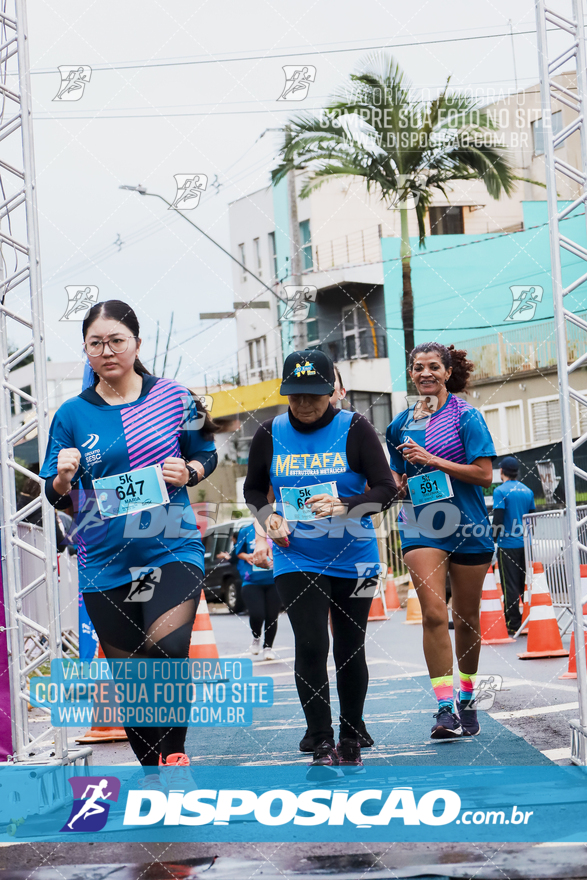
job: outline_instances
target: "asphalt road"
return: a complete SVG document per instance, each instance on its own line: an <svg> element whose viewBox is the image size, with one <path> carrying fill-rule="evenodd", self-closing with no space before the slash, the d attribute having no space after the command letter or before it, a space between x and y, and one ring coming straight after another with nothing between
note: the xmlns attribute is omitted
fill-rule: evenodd
<svg viewBox="0 0 587 880"><path fill-rule="evenodd" d="M393 878L415 876L512 880L516 878L587 878L587 846L580 844L370 844L308 844L116 843L117 844L24 843L0 847L0 880L158 880L162 878L204 878L215 880L300 877ZM386 621L369 623L366 646L372 683L365 708L366 725L376 740L375 748L363 751L365 762L380 760L394 764L425 764L468 765L475 761L485 764L570 764L569 719L577 716L577 681L557 678L567 669L567 659L521 661L516 655L525 648L525 637L506 645L482 646L480 674L502 682L487 716L482 716L482 733L476 739L437 746L428 737L435 705L423 659L421 626L405 626L406 611L401 608ZM271 710L256 709L252 728L229 731L210 728L190 729L186 748L195 766L218 763L271 764L308 762L296 747L306 727L296 694L293 673L293 635L286 616L281 615L275 647L279 657L274 661L254 660L255 674L274 677L275 702ZM220 657L247 657L251 638L247 615L232 616L219 606L210 609ZM94 764L99 765L136 763L127 743L95 745ZM333 686L333 716L338 715ZM334 665L330 657L329 668L334 684ZM78 732L71 728L70 739ZM569 635L562 640L568 647Z"/></svg>
<svg viewBox="0 0 587 880"><path fill-rule="evenodd" d="M369 622L366 645L372 686L367 699L365 717L368 728L376 740L376 749L364 752L365 760L377 754L377 745L383 745L385 757L403 749L414 757L431 744L422 728L425 719L432 725L435 703L429 688L422 648L422 630L420 625L405 625L406 611L399 608L386 622ZM537 750L543 758L561 765L570 764L570 735L568 721L578 716L576 680L559 680L559 676L567 670L568 658L521 661L516 654L525 650L526 637L520 637L515 643L482 646L479 674L502 684L488 713L490 718ZM276 690L276 702L282 703L277 720L269 722L275 727L283 729L283 739L275 738L276 764L288 759L283 754L284 741L293 761L307 760L295 747L304 732L305 724L295 692L293 669L293 634L286 615L282 613L274 647L278 656L276 661L254 660L255 674L273 677ZM210 608L220 657L248 657L251 638L247 615L229 615L221 605ZM194 763L203 758L207 764L214 754L219 731L213 728L201 728L187 741L194 746L189 752ZM99 744L94 747L94 764L122 764L135 763L129 744ZM517 757L508 752L511 737L493 737L488 752L497 764L530 763L522 754ZM237 763L237 755L255 757L249 736L240 731L231 741ZM328 660L333 694L333 716L337 717L333 656ZM265 709L255 710L255 727L263 727ZM398 691L406 692L408 683L413 684L413 696L403 693L398 707ZM422 724L411 725L407 720L417 715L422 715ZM571 638L563 636L563 643L567 648ZM71 729L70 739L79 732ZM398 711L405 722L398 722ZM483 743L484 731L478 739Z"/></svg>

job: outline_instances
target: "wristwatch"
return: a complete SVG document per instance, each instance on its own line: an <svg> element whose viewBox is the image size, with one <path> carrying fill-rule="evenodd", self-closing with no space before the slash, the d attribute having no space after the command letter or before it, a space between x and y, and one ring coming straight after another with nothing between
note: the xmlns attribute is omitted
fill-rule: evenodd
<svg viewBox="0 0 587 880"><path fill-rule="evenodd" d="M197 471L187 463L185 465L189 475L189 478L185 486L192 487L196 485L199 481L199 475Z"/></svg>

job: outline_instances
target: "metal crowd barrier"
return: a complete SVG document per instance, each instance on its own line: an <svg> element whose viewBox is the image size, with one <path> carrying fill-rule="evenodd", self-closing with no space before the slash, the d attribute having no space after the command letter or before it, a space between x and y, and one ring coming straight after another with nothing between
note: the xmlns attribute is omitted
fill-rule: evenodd
<svg viewBox="0 0 587 880"><path fill-rule="evenodd" d="M60 622L64 651L72 655L79 655L79 613L77 559L66 551L58 555L59 568ZM39 591L33 591L24 597L22 601L23 615L43 627L48 629L50 609L43 602ZM44 573L44 562L30 553L20 553L22 583L29 583ZM23 522L17 525L17 535L20 540L40 550L43 546L43 532L41 527ZM46 649L43 636L30 626L25 634L25 653L28 660L41 655Z"/></svg>
<svg viewBox="0 0 587 880"><path fill-rule="evenodd" d="M560 625L566 614L569 618L562 630L563 635L572 625L572 611L569 580L567 576L567 568L570 564L568 542L566 530L566 509L553 510L528 514L523 516L525 558L527 574L527 583L532 584L533 562L543 564L553 605L558 610L557 619ZM579 540L587 546L587 523L579 528ZM582 520L587 514L587 506L577 506L577 518ZM580 549L580 564L587 564L587 552ZM587 602L587 593L583 598L583 602Z"/></svg>

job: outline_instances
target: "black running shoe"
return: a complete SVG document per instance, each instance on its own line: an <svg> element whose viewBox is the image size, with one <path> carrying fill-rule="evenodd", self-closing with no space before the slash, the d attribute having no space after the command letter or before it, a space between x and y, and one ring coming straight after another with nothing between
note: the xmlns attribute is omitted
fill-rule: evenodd
<svg viewBox="0 0 587 880"><path fill-rule="evenodd" d="M314 750L313 739L310 735L307 728L304 736L299 743L299 751L306 753L312 753Z"/></svg>
<svg viewBox="0 0 587 880"><path fill-rule="evenodd" d="M357 733L357 738L362 749L371 747L374 745L374 741L367 730L364 720L361 720ZM314 750L313 738L309 735L309 731L307 729L304 736L299 743L299 751L306 753L312 753Z"/></svg>
<svg viewBox="0 0 587 880"><path fill-rule="evenodd" d="M462 703L457 699L457 711L461 723L463 736L477 736L480 732L480 725L477 716L477 712L475 708L464 707Z"/></svg>
<svg viewBox="0 0 587 880"><path fill-rule="evenodd" d="M339 766L339 761L337 751L333 744L326 740L314 749L313 758L306 775L306 779L310 781L315 780L320 780L324 781L342 777L343 773Z"/></svg>
<svg viewBox="0 0 587 880"><path fill-rule="evenodd" d="M444 707L439 710L434 716L436 720L435 724L432 728L430 735L431 739L443 739L441 740L460 738L463 734L463 730L459 719L455 713Z"/></svg>
<svg viewBox="0 0 587 880"><path fill-rule="evenodd" d="M361 749L359 741L353 738L342 738L338 743L336 749L338 757L338 762L344 775L353 775L359 773L366 773L361 756Z"/></svg>
<svg viewBox="0 0 587 880"><path fill-rule="evenodd" d="M368 732L366 728L365 721L361 720L358 731L357 739L361 748L369 748L374 745L374 741Z"/></svg>

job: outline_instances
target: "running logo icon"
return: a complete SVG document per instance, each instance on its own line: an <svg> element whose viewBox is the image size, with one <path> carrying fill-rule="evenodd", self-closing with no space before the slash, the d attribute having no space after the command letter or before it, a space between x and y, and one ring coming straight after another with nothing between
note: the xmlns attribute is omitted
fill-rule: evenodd
<svg viewBox="0 0 587 880"><path fill-rule="evenodd" d="M531 321L534 318L538 304L542 301L543 295L543 288L539 286L519 285L514 285L509 288L512 294L512 306L504 321L521 322Z"/></svg>
<svg viewBox="0 0 587 880"><path fill-rule="evenodd" d="M70 777L68 781L73 791L74 801L70 815L66 823L59 831L64 832L72 832L91 833L102 830L106 824L111 804L106 801L117 802L120 791L121 783L116 777L84 776L82 777Z"/></svg>
<svg viewBox="0 0 587 880"><path fill-rule="evenodd" d="M154 593L156 584L160 582L161 578L161 568L155 567L138 567L130 569L132 580L131 588L124 602L147 602L152 598Z"/></svg>
<svg viewBox="0 0 587 880"><path fill-rule="evenodd" d="M382 563L356 563L355 566L357 570L357 582L351 594L351 598L373 598L378 595L380 584L380 579L386 570Z"/></svg>
<svg viewBox="0 0 587 880"><path fill-rule="evenodd" d="M99 294L99 287L92 285L78 285L76 286L66 286L65 288L68 298L68 303L65 312L59 321L83 321L88 310L97 302Z"/></svg>
<svg viewBox="0 0 587 880"><path fill-rule="evenodd" d="M173 202L169 209L194 210L200 203L201 194L206 190L208 182L208 175L200 174L176 174L174 177L176 184L176 194Z"/></svg>
<svg viewBox="0 0 587 880"><path fill-rule="evenodd" d="M482 677L478 676L475 683L475 695L470 707L481 710L487 711L493 706L496 694L502 689L503 677L499 675L487 675Z"/></svg>
<svg viewBox="0 0 587 880"><path fill-rule="evenodd" d="M314 82L316 77L316 67L309 65L303 67L287 65L282 67L285 77L285 84L278 101L303 101L308 95L310 84Z"/></svg>
<svg viewBox="0 0 587 880"><path fill-rule="evenodd" d="M82 444L81 443L82 448L93 449L99 441L99 435L95 434L90 434L87 440Z"/></svg>
<svg viewBox="0 0 587 880"><path fill-rule="evenodd" d="M316 302L317 294L317 288L314 286L306 286L284 285L284 289L288 305L280 320L287 320L293 322L301 322L308 319L311 303Z"/></svg>
<svg viewBox="0 0 587 880"><path fill-rule="evenodd" d="M90 66L82 65L63 65L58 67L61 78L61 83L58 92L52 101L76 101L80 100L84 93L85 87L90 81L92 71Z"/></svg>

